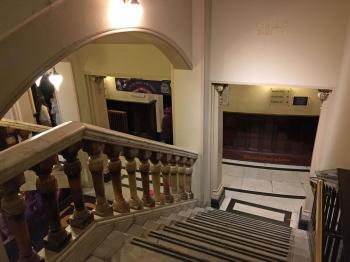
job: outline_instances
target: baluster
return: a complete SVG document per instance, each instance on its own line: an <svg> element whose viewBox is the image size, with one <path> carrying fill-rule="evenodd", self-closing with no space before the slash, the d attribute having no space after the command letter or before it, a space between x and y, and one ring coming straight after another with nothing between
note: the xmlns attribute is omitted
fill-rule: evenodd
<svg viewBox="0 0 350 262"><path fill-rule="evenodd" d="M71 238L71 234L62 228L60 221L58 205L57 196L57 191L58 187L56 178L51 174L53 166L56 162L56 156L53 156L43 161L37 165L33 168L36 173L38 177L36 183L37 189L41 195L49 226L48 235L44 240L45 247L50 250L58 252L62 250Z"/></svg>
<svg viewBox="0 0 350 262"><path fill-rule="evenodd" d="M103 176L104 163L104 159L102 154L104 147L102 143L94 141L85 141L83 146L84 150L88 153L89 157L89 167L92 177L96 198L96 206L93 212L98 216L105 217L113 215L112 207L108 204L105 193L104 181Z"/></svg>
<svg viewBox="0 0 350 262"><path fill-rule="evenodd" d="M152 182L153 188L155 195L155 201L157 205L164 205L164 198L160 191L160 178L161 166L159 161L161 157L161 154L156 152L153 152L150 159L152 164L151 169Z"/></svg>
<svg viewBox="0 0 350 262"><path fill-rule="evenodd" d="M137 194L136 173L136 163L135 158L137 154L137 150L135 149L128 148L124 148L124 155L127 161L126 166L126 170L128 174L129 185L130 193L130 197L129 204L130 208L137 210L143 209L143 205Z"/></svg>
<svg viewBox="0 0 350 262"><path fill-rule="evenodd" d="M187 160L185 157L181 157L178 162L178 194L179 200L187 200L187 195L185 192L185 164Z"/></svg>
<svg viewBox="0 0 350 262"><path fill-rule="evenodd" d="M3 147L2 149L8 148L17 144L18 143L18 139L16 131L16 129L9 127L5 127L7 128L2 128L2 133Z"/></svg>
<svg viewBox="0 0 350 262"><path fill-rule="evenodd" d="M162 174L163 188L165 203L173 203L174 201L174 199L170 192L170 171L169 160L170 156L166 154L163 154L161 160L162 165L161 170Z"/></svg>
<svg viewBox="0 0 350 262"><path fill-rule="evenodd" d="M188 199L193 199L194 197L194 196L191 190L191 186L192 178L193 168L194 160L189 158L188 158L185 164L186 165L185 174L185 191Z"/></svg>
<svg viewBox="0 0 350 262"><path fill-rule="evenodd" d="M149 187L150 182L149 180L150 166L149 159L152 153L149 151L144 150L140 150L139 153L140 166L139 167L141 175L143 191L143 198L142 196L143 205L147 207L155 207L155 200L150 196Z"/></svg>
<svg viewBox="0 0 350 262"><path fill-rule="evenodd" d="M178 192L178 171L177 162L179 158L175 156L172 156L170 160L170 190L175 202L179 201Z"/></svg>
<svg viewBox="0 0 350 262"><path fill-rule="evenodd" d="M17 134L20 136L22 141L24 141L28 139L31 133L31 131L23 130L17 130Z"/></svg>
<svg viewBox="0 0 350 262"><path fill-rule="evenodd" d="M92 214L87 209L85 206L81 183L81 171L82 169L80 160L77 158L79 149L80 150L82 146L81 142L69 147L62 152L62 156L64 157L66 161L64 164L64 171L67 176L71 191L73 201L74 205L74 210L73 214L71 218L69 218L69 222L72 227L84 228L91 223L94 219Z"/></svg>
<svg viewBox="0 0 350 262"><path fill-rule="evenodd" d="M105 152L109 158L109 165L108 163L109 172L111 175L112 183L115 199L114 203L113 204L113 209L117 212L121 213L125 213L130 212L130 208L128 203L125 200L123 196L122 190L121 175L121 170L122 166L120 158L120 153L122 149L120 146L112 145L107 144L105 147Z"/></svg>
<svg viewBox="0 0 350 262"><path fill-rule="evenodd" d="M37 254L32 247L25 217L25 208L26 208L24 200L19 193L19 189L22 184L24 184L24 175L22 174L14 178L1 185L0 189L1 193L1 210L3 215L7 217L9 229L14 235L19 253L18 262L37 262L43 260Z"/></svg>

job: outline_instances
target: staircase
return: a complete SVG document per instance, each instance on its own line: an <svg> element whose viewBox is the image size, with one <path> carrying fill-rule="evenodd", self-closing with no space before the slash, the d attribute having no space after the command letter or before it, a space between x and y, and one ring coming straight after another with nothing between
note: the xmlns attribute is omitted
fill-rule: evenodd
<svg viewBox="0 0 350 262"><path fill-rule="evenodd" d="M98 247L92 251L86 261L90 262L117 261L299 261L310 261L306 232L304 231L257 220L239 215L209 208L194 207L173 213L166 217L162 216L155 220L148 220L142 225L134 223L124 231L116 229L109 233Z"/></svg>
<svg viewBox="0 0 350 262"><path fill-rule="evenodd" d="M58 262L153 261L310 261L310 256L307 232L237 214L208 208L200 208L191 189L193 168L198 155L191 151L101 128L82 123L70 122L46 131L21 123L0 122L3 149L0 153L0 168L1 210L8 220L19 250L18 261L25 262L54 261ZM35 171L29 176L37 176L36 185L44 204L44 210L47 215L48 231L44 241L44 248L38 253L32 248L26 222L24 218L23 199L19 193L21 187L25 182L23 173L29 169ZM57 162L59 154L65 159L63 166L71 191L74 208L73 214L69 218L69 226L64 226L60 220L57 197L58 183L52 168ZM93 190L96 200L93 211L87 208L80 179L85 161L78 158L78 152L89 155L88 166L93 182ZM108 157L108 170L112 180L107 187L104 182L104 162ZM17 261L12 257L0 257L0 261ZM123 181L128 178L128 187L125 191ZM108 199L106 190L111 191L112 199ZM150 179L154 195L150 193ZM29 136L43 131L39 136Z"/></svg>

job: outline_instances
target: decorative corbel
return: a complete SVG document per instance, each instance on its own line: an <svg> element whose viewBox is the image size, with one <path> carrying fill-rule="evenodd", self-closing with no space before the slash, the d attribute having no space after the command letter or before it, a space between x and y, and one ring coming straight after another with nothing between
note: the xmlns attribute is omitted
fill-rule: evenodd
<svg viewBox="0 0 350 262"><path fill-rule="evenodd" d="M217 83L213 83L212 85L219 95L219 104L222 105L223 101L223 100L222 96L224 91L228 86L228 84Z"/></svg>
<svg viewBox="0 0 350 262"><path fill-rule="evenodd" d="M327 100L329 96L332 91L333 90L327 89L318 89L318 96L321 102L321 106L322 108L322 104Z"/></svg>

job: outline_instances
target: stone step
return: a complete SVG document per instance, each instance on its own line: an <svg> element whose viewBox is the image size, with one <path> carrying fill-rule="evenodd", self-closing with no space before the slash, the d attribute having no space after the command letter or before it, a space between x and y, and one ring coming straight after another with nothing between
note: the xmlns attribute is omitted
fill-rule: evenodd
<svg viewBox="0 0 350 262"><path fill-rule="evenodd" d="M209 252L214 255L220 257L225 258L225 256L229 260L238 259L246 261L288 261L287 255L279 255L271 253L264 251L257 251L257 249L252 247L247 248L243 245L233 245L229 241L223 242L221 239L213 237L209 237L202 234L195 234L190 231L186 232L177 230L176 228L168 228L160 231L152 231L148 234L148 238L152 237L158 239L160 239L166 242L179 243L178 245L187 247L188 246L197 250L201 250L201 252Z"/></svg>
<svg viewBox="0 0 350 262"><path fill-rule="evenodd" d="M156 262L169 262L188 261L192 262L197 260L191 260L186 257L181 255L175 254L175 255L170 251L163 249L159 246L150 244L144 241L138 241L135 239L133 239L132 242L125 244L118 252L114 254L110 261L113 262L139 262L143 261Z"/></svg>
<svg viewBox="0 0 350 262"><path fill-rule="evenodd" d="M290 239L291 233L282 231L282 232L277 230L259 227L258 225L252 225L239 222L233 223L235 222L229 222L221 221L220 219L206 216L202 214L196 215L193 219L204 221L211 223L215 223L216 224L224 227L228 227L234 229L239 229L248 232L260 234L268 236L270 236L273 238L278 238L282 240L289 241Z"/></svg>
<svg viewBox="0 0 350 262"><path fill-rule="evenodd" d="M240 221L238 222L245 223L255 225L259 225L260 227L264 227L279 230L279 231L290 232L291 228L286 226L274 224L269 222L258 220L244 216L233 213L220 210L213 210L215 211L210 211L202 213L204 215L211 216L216 218L220 218L220 220L225 221L230 221L235 222Z"/></svg>
<svg viewBox="0 0 350 262"><path fill-rule="evenodd" d="M287 245L279 245L275 243L272 243L268 241L260 241L259 239L243 237L238 235L225 232L219 231L214 228L211 228L205 225L199 225L193 224L186 222L175 222L173 226L181 228L188 230L195 231L204 234L210 235L210 236L234 242L239 244L243 244L251 247L255 247L259 248L263 250L271 250L271 252L275 252L277 254L288 254L290 247Z"/></svg>
<svg viewBox="0 0 350 262"><path fill-rule="evenodd" d="M213 229L217 231L217 232L221 232L226 233L231 235L240 236L247 239L252 239L274 245L282 247L289 247L289 239L283 239L276 237L267 236L263 234L256 232L257 233L248 232L245 230L237 229L230 227L221 226L216 224L215 222L213 223L208 222L190 218L185 221L193 225L197 225Z"/></svg>

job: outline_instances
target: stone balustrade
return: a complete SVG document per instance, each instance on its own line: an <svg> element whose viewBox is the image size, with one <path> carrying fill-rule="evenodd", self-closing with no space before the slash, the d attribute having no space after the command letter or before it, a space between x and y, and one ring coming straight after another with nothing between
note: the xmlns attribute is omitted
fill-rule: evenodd
<svg viewBox="0 0 350 262"><path fill-rule="evenodd" d="M23 171L34 170L37 176L37 188L41 195L47 217L49 228L47 236L44 242L47 249L58 252L64 248L71 239L71 235L60 223L57 196L57 179L51 174L59 154L65 159L63 170L67 177L70 188L74 211L69 220L70 226L74 228L84 229L96 219L115 216L121 213L127 213L131 210L139 210L153 208L157 206L194 198L191 189L192 168L197 158L197 154L174 146L78 122L67 122L55 128L48 128L30 124L26 130L25 123L12 123L8 121L0 121L1 143L2 149L8 148L0 152L0 182L1 210L9 219L19 250L19 261L40 261L39 257L31 246L27 227L24 217L24 203L19 193L19 188L24 182ZM95 208L92 212L87 209L85 205L81 179L82 164L77 156L80 150L85 151L89 156L88 166L91 173L96 199ZM114 198L112 205L107 199L103 177L104 161L108 157L108 170L110 174ZM123 195L121 176L122 165L121 156L126 160L125 168L128 177L130 193L127 197ZM137 172L141 172L142 188L142 198L137 194ZM42 133L29 139L31 133L41 133ZM154 193L154 199L150 191L150 182Z"/></svg>

